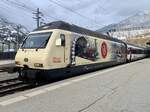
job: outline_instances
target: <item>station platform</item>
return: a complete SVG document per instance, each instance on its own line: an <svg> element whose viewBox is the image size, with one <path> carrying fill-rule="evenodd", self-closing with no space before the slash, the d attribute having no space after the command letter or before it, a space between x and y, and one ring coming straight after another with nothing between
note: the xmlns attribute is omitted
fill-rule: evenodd
<svg viewBox="0 0 150 112"><path fill-rule="evenodd" d="M7 67L11 67L15 66L15 61L13 60L0 60L0 70Z"/></svg>
<svg viewBox="0 0 150 112"><path fill-rule="evenodd" d="M0 60L0 65L3 65L13 63L16 61L12 60Z"/></svg>
<svg viewBox="0 0 150 112"><path fill-rule="evenodd" d="M15 68L15 61L13 60L0 60L0 81L5 80L12 78L14 78L18 77L18 74L14 73L8 73L9 70L10 72L13 68L14 66Z"/></svg>
<svg viewBox="0 0 150 112"><path fill-rule="evenodd" d="M0 112L150 112L150 91L149 87L150 83L150 59L144 59L142 60L110 68L94 72L60 81L44 86L30 90L29 90L4 97L0 97Z"/></svg>

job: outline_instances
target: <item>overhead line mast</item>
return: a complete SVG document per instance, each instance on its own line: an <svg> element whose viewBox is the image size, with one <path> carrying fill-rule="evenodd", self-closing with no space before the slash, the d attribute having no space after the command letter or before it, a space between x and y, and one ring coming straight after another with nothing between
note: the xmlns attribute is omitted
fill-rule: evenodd
<svg viewBox="0 0 150 112"><path fill-rule="evenodd" d="M35 19L37 23L37 28L41 27L40 26L40 19L41 19L43 15L42 12L41 13L38 7L37 10L37 11L33 13L33 14L36 16L32 18Z"/></svg>

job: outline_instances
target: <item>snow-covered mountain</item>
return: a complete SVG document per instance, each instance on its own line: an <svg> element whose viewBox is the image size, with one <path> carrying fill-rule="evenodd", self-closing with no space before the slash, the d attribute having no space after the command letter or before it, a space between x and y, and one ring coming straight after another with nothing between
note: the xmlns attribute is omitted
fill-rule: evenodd
<svg viewBox="0 0 150 112"><path fill-rule="evenodd" d="M0 52L4 52L13 51L17 50L18 47L17 47L19 43L23 42L22 41L29 31L22 25L13 23L9 21L5 18L1 16L0 19Z"/></svg>
<svg viewBox="0 0 150 112"><path fill-rule="evenodd" d="M29 32L27 28L26 28L22 25L9 22L6 18L0 17L0 41L3 41L3 39L9 39L10 40L11 38L15 38L18 36L16 35L23 36L24 36Z"/></svg>
<svg viewBox="0 0 150 112"><path fill-rule="evenodd" d="M13 32L17 32L17 28L19 27L20 32L25 34L29 32L29 30L24 26L20 24L13 23L7 20L6 18L0 17L0 30L6 29L12 31Z"/></svg>
<svg viewBox="0 0 150 112"><path fill-rule="evenodd" d="M140 29L144 28L143 29L145 28L146 29L150 27L150 13L146 12L141 12L139 13L138 13L130 17L129 17L126 19L118 23L113 24L109 25L97 30L97 31L101 32L105 32L116 29L117 30L122 30L126 29L125 30L137 28L142 28Z"/></svg>
<svg viewBox="0 0 150 112"><path fill-rule="evenodd" d="M150 32L150 13L141 12L139 13L134 15L118 23L109 25L98 30L96 31L98 32L106 34L108 34L113 37L120 39L127 40L127 39L136 37L138 35L145 34Z"/></svg>

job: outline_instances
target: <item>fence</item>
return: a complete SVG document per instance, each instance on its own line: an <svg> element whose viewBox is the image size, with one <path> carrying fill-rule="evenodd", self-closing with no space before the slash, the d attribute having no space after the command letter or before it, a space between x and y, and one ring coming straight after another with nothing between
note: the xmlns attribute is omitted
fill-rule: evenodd
<svg viewBox="0 0 150 112"><path fill-rule="evenodd" d="M15 59L16 52L0 52L0 60L4 60Z"/></svg>

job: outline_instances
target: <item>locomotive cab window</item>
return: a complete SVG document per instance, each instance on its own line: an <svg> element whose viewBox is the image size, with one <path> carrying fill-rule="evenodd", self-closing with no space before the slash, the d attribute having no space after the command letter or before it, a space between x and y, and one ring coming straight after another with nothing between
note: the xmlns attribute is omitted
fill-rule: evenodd
<svg viewBox="0 0 150 112"><path fill-rule="evenodd" d="M65 46L65 35L64 34L60 34L61 42L61 46Z"/></svg>
<svg viewBox="0 0 150 112"><path fill-rule="evenodd" d="M65 46L65 35L64 34L60 34L60 37L57 39L55 44L57 45L55 46Z"/></svg>
<svg viewBox="0 0 150 112"><path fill-rule="evenodd" d="M37 48L45 48L52 34L52 32L48 32L44 33L41 33L29 34L27 38L25 39L21 47L22 48L32 49Z"/></svg>

